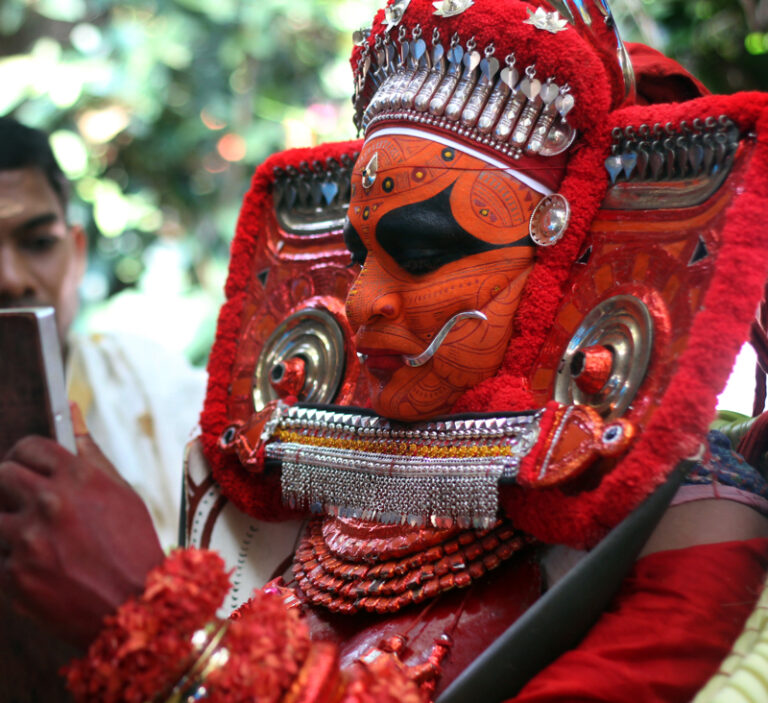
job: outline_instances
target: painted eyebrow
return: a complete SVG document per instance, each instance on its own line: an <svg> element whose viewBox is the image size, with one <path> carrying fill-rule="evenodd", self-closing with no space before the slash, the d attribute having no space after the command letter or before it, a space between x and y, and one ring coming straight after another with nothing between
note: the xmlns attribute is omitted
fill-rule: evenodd
<svg viewBox="0 0 768 703"><path fill-rule="evenodd" d="M414 275L430 273L444 265L475 254L509 247L531 245L530 238L526 236L510 243L497 245L489 243L476 237L466 230L456 221L450 207L452 185L427 200L409 204L386 213L378 222L376 228L376 240L401 268Z"/></svg>

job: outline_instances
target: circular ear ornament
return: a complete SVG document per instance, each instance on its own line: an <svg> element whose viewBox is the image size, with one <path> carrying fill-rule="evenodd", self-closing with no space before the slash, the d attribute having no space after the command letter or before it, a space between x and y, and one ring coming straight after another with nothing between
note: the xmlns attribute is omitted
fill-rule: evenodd
<svg viewBox="0 0 768 703"><path fill-rule="evenodd" d="M644 379L649 365L653 343L653 320L644 302L635 296L619 295L603 301L588 313L572 337L560 362L554 393L555 400L566 405L573 403L589 405L607 420L621 417L629 407Z"/></svg>
<svg viewBox="0 0 768 703"><path fill-rule="evenodd" d="M531 215L529 223L529 232L532 239L539 247L552 246L562 238L568 226L571 212L569 203L565 197L557 193L545 197L539 202Z"/></svg>
<svg viewBox="0 0 768 703"><path fill-rule="evenodd" d="M344 366L344 335L334 316L326 310L314 308L304 308L292 314L277 327L267 340L259 356L253 376L253 398L255 411L259 411L271 401L289 395L295 396L303 402L327 403L333 400L341 384Z"/></svg>

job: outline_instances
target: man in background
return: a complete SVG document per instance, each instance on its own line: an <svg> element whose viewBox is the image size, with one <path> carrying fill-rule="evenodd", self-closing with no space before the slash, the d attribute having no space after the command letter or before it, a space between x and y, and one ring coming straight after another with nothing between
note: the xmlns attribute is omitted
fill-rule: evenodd
<svg viewBox="0 0 768 703"><path fill-rule="evenodd" d="M80 408L96 444L146 504L163 548L177 543L183 448L196 424L205 390L204 371L191 368L186 361L149 341L126 335L74 335L70 329L78 308L78 286L86 268L87 238L81 226L69 222L67 215L69 185L56 160L44 133L24 126L10 118L0 116L0 308L51 306L56 310L57 326L65 362L68 396ZM55 670L74 654L42 633L31 622L11 611L6 600L0 597L0 703L43 700L56 701L68 699ZM0 384L14 381L3 374L0 358ZM98 518L93 519L93 530L99 532Z"/></svg>
<svg viewBox="0 0 768 703"><path fill-rule="evenodd" d="M0 119L0 308L49 305L55 308L59 335L65 358L68 396L79 405L96 443L146 503L163 547L177 543L183 448L197 422L204 394L204 371L191 368L185 360L147 340L128 335L74 335L69 332L78 307L78 286L86 267L87 239L81 226L69 222L67 215L69 185L53 154L46 135L6 117Z"/></svg>

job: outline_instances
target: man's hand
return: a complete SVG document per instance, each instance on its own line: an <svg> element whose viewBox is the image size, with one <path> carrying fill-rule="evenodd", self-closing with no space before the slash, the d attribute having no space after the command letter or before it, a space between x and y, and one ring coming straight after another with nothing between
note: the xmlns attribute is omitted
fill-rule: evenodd
<svg viewBox="0 0 768 703"><path fill-rule="evenodd" d="M81 646L89 644L101 627L102 618L113 611L130 596L142 592L146 573L165 558L147 510L140 498L119 476L88 434L78 433L78 426L85 429L80 417L74 417L79 454L74 455L53 441L39 437L28 437L19 441L0 462L0 588L19 608L36 617L60 637Z"/></svg>

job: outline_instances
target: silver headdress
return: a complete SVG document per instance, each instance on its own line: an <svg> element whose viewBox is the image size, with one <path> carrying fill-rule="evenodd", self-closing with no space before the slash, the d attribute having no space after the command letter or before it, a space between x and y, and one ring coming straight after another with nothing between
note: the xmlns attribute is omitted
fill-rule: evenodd
<svg viewBox="0 0 768 703"><path fill-rule="evenodd" d="M498 42L487 38L482 45L471 32L479 23L476 17L451 24L461 30L451 31L442 18L459 15L473 6L478 13L482 3L454 3L458 7L438 8L429 19L431 38L428 47L423 23L408 21L416 11L412 0L396 0L387 7L385 23L372 39L369 32L363 41L355 72L355 121L358 129L367 131L384 121L406 121L449 131L516 158L522 155L554 156L567 150L576 135L567 118L577 101L566 78L545 74L531 60L519 66L515 48L499 57ZM588 8L582 1L558 0L552 7L532 9L526 6L528 17L517 23L530 25L544 34L552 34L575 29L583 39L593 46L610 73L622 76L624 99L634 100L634 78L627 54L607 5L598 0ZM498 34L506 39L520 32L514 27L499 27Z"/></svg>

